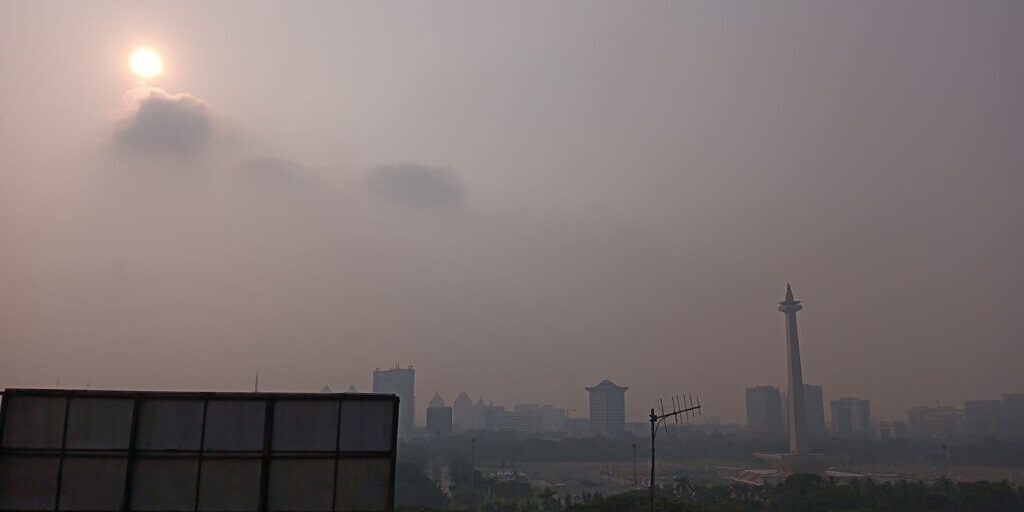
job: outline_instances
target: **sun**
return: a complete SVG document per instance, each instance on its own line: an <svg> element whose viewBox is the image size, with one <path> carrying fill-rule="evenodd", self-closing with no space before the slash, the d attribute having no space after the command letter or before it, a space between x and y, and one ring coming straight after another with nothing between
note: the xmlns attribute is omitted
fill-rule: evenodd
<svg viewBox="0 0 1024 512"><path fill-rule="evenodd" d="M130 66L132 73L140 79L145 80L154 78L162 74L163 70L163 63L159 54L153 49L146 47L140 47L132 53L130 61Z"/></svg>

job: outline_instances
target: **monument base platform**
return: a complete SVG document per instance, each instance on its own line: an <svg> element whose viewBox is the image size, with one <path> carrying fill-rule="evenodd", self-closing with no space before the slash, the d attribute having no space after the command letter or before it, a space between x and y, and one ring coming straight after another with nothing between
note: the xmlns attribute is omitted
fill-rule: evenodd
<svg viewBox="0 0 1024 512"><path fill-rule="evenodd" d="M830 468L845 461L846 457L833 456L821 454L796 454L788 453L782 454L760 453L754 453L755 457L766 462L773 468L788 476L797 473L802 473L823 474Z"/></svg>

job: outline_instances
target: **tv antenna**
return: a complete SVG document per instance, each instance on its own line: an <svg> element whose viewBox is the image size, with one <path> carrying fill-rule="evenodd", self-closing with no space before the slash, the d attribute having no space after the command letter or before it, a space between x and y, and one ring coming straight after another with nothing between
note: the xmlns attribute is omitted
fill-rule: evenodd
<svg viewBox="0 0 1024 512"><path fill-rule="evenodd" d="M650 506L651 512L655 512L655 458L656 434L661 425L666 419L673 418L678 425L680 416L684 416L688 419L695 415L699 415L701 407L699 395L694 402L693 396L685 395L680 399L677 394L672 400L673 407L670 412L665 413L663 400L659 399L659 403L661 408L661 413L657 414L654 408L651 408L649 419L651 426L651 463L650 486Z"/></svg>

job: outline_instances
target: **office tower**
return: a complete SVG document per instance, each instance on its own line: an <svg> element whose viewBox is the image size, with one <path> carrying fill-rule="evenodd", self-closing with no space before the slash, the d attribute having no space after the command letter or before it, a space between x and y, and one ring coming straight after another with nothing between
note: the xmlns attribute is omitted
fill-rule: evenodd
<svg viewBox="0 0 1024 512"><path fill-rule="evenodd" d="M808 435L813 438L821 438L827 435L822 387L804 383L804 394L806 418L807 430ZM787 432L789 427L787 419L789 415L788 394L784 393L782 395L783 417L785 421L785 428Z"/></svg>
<svg viewBox="0 0 1024 512"><path fill-rule="evenodd" d="M625 433L625 393L628 388L618 386L609 380L605 379L595 386L585 388L589 393L589 407L592 432L610 436Z"/></svg>
<svg viewBox="0 0 1024 512"><path fill-rule="evenodd" d="M399 434L405 435L410 432L415 422L415 372L412 367L402 368L396 366L395 368L381 369L376 369L373 374L373 393L396 394L400 400L399 423Z"/></svg>
<svg viewBox="0 0 1024 512"><path fill-rule="evenodd" d="M841 437L873 437L873 430L870 418L870 408L868 400L851 397L831 401L831 407L832 429L834 434Z"/></svg>
<svg viewBox="0 0 1024 512"><path fill-rule="evenodd" d="M1002 417L1004 430L1007 435L1024 435L1024 393L1015 393L1013 394L1004 394L1002 402Z"/></svg>
<svg viewBox="0 0 1024 512"><path fill-rule="evenodd" d="M808 435L816 438L826 436L825 417L822 386L804 384L804 397L806 410L807 426Z"/></svg>
<svg viewBox="0 0 1024 512"><path fill-rule="evenodd" d="M1002 410L1002 402L999 400L974 400L964 402L964 429L967 434L975 436L993 436L1000 433Z"/></svg>
<svg viewBox="0 0 1024 512"><path fill-rule="evenodd" d="M453 430L458 431L465 431L480 428L477 422L477 412L473 403L465 391L463 391L458 396L453 403Z"/></svg>
<svg viewBox="0 0 1024 512"><path fill-rule="evenodd" d="M453 411L451 407L446 406L440 394L436 393L428 405L426 412L426 428L429 434L438 435L451 433L453 426Z"/></svg>
<svg viewBox="0 0 1024 512"><path fill-rule="evenodd" d="M747 428L751 435L768 437L781 436L785 431L781 399L779 389L774 386L754 386L746 389L746 404Z"/></svg>
<svg viewBox="0 0 1024 512"><path fill-rule="evenodd" d="M567 410L563 408L558 408L551 405L543 405L539 410L539 430L542 432L564 432L566 428Z"/></svg>
<svg viewBox="0 0 1024 512"><path fill-rule="evenodd" d="M951 406L916 406L908 410L908 422L911 432L916 436L936 438L946 438L958 435L963 433L964 411Z"/></svg>

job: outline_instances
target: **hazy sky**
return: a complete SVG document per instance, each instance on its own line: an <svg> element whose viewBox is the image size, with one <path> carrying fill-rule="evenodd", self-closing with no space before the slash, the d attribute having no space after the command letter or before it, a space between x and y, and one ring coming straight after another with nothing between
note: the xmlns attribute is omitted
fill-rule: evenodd
<svg viewBox="0 0 1024 512"><path fill-rule="evenodd" d="M585 387L607 377L627 387L628 415L635 421L661 396L699 392L709 414L741 420L745 386L785 383L784 325L776 306L789 280L806 306L800 317L805 381L824 385L826 399L857 395L871 400L875 417L903 417L906 407L1024 391L1024 199L1024 3L1014 0L605 2L593 1L251 2L57 2L0 0L0 386L187 389L245 390L259 367L264 390L368 389L373 367L415 364L420 408L438 390L450 402L460 390L500 403L551 402L587 415ZM162 53L167 73L142 85L128 71L129 54L141 45Z"/></svg>

